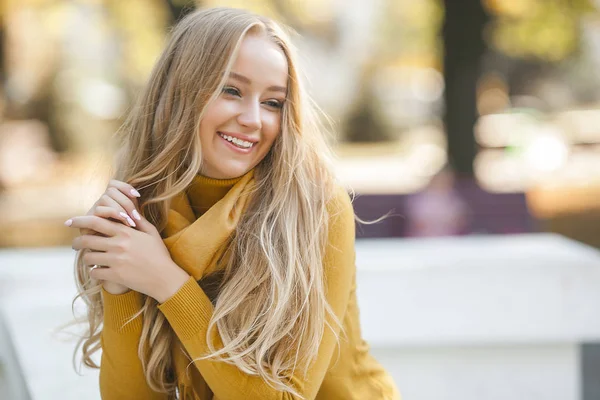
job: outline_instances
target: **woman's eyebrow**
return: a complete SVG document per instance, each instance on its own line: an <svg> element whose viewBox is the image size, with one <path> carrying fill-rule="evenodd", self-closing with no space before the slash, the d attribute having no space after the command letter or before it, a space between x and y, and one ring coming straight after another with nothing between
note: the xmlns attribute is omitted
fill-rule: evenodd
<svg viewBox="0 0 600 400"><path fill-rule="evenodd" d="M248 78L240 74L234 72L230 72L230 78L235 79L243 83L247 84L251 84L251 80ZM287 88L280 86L275 85L268 87L268 91L273 91L285 93L287 92Z"/></svg>

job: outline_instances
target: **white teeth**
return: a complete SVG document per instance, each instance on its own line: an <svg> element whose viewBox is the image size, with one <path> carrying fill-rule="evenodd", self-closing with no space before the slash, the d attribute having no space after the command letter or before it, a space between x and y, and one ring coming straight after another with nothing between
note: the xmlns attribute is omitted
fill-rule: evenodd
<svg viewBox="0 0 600 400"><path fill-rule="evenodd" d="M248 148L252 147L254 143L242 140L226 135L219 133L220 136L229 141L235 144L239 147L244 148Z"/></svg>

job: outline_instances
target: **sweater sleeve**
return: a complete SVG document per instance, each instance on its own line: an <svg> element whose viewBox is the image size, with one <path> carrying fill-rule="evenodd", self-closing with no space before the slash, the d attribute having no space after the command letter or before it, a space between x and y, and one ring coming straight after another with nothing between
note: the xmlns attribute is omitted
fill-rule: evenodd
<svg viewBox="0 0 600 400"><path fill-rule="evenodd" d="M142 315L137 317L129 323L123 326L132 316L142 308L140 293L133 291L118 295L111 294L102 288L102 294L104 309L104 324L101 336L102 353L100 371L100 392L103 400L147 399L152 400L166 400L168 395L153 391L148 385L142 369L142 365L138 355L138 346L142 329Z"/></svg>
<svg viewBox="0 0 600 400"><path fill-rule="evenodd" d="M195 360L209 353L206 338L207 328L213 313L212 303L194 279L190 278L176 294L159 306L203 377L213 392L216 398L232 400L259 399L268 400L295 400L297 396L271 388L261 377L248 375L234 365L210 360ZM344 189L339 187L339 194L329 203L330 219L328 246L324 256L324 268L327 299L337 318L342 322L346 311L355 271L355 254L354 243L355 235L354 214L350 198ZM315 398L331 362L337 345L335 335L339 334L339 328L332 323L330 327L325 328L316 361L310 366L306 378L301 370L291 377L291 382L295 389L307 400ZM213 329L213 342L216 348L224 347L219 334Z"/></svg>

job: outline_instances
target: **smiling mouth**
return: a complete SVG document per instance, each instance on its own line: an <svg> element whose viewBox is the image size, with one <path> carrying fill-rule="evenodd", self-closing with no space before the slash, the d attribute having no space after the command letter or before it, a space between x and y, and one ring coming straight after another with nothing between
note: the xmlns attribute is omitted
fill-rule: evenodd
<svg viewBox="0 0 600 400"><path fill-rule="evenodd" d="M222 138L227 141L231 144L238 148L246 150L253 148L256 143L243 140L235 138L231 136L226 135L220 132L216 133Z"/></svg>

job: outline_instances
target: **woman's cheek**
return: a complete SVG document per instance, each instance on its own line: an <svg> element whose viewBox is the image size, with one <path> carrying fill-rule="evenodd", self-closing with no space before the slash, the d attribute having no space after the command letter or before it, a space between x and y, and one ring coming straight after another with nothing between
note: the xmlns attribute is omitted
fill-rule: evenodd
<svg viewBox="0 0 600 400"><path fill-rule="evenodd" d="M266 127L267 128L269 136L269 137L274 138L276 137L278 132L279 132L281 123L281 119L279 115L277 114L275 115L269 115L267 119L263 125L263 131Z"/></svg>
<svg viewBox="0 0 600 400"><path fill-rule="evenodd" d="M210 112L214 118L214 119L219 120L228 119L234 116L236 112L237 107L238 107L236 102L231 100L226 99L221 97L221 98L217 99L211 108Z"/></svg>

